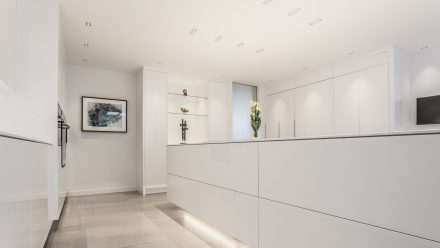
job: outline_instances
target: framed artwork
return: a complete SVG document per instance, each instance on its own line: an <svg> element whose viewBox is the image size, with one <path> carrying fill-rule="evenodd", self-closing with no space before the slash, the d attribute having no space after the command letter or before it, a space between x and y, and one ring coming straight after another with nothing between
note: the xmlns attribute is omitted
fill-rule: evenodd
<svg viewBox="0 0 440 248"><path fill-rule="evenodd" d="M102 98L90 97L82 96L82 131L91 132L114 132L127 133L127 101L125 100Z"/></svg>

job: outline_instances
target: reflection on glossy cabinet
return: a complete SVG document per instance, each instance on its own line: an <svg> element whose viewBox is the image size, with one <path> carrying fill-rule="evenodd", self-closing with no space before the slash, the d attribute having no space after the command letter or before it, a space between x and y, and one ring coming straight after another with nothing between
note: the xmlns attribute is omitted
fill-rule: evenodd
<svg viewBox="0 0 440 248"><path fill-rule="evenodd" d="M16 35L16 27L16 12L17 14L16 5L16 0L2 0L0 3L0 55L0 91L9 88L14 84L15 77Z"/></svg>
<svg viewBox="0 0 440 248"><path fill-rule="evenodd" d="M289 90L287 91L267 96L266 99L266 129L266 138L277 138L294 137L294 90Z"/></svg>
<svg viewBox="0 0 440 248"><path fill-rule="evenodd" d="M386 132L390 130L390 121L389 90L388 64L379 66L358 72L359 94L359 111L360 133Z"/></svg>
<svg viewBox="0 0 440 248"><path fill-rule="evenodd" d="M310 136L331 135L334 133L333 122L333 79L324 81L295 89L295 136Z"/></svg>
<svg viewBox="0 0 440 248"><path fill-rule="evenodd" d="M334 87L334 117L335 133L336 135L347 134L355 134L359 133L359 99L358 88L357 75L358 74L354 73L335 78Z"/></svg>

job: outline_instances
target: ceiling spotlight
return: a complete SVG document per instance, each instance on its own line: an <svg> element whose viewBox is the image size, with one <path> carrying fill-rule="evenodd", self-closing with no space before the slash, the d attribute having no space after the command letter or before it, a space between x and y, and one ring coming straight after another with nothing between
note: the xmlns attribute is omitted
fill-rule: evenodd
<svg viewBox="0 0 440 248"><path fill-rule="evenodd" d="M192 30L188 33L191 35L195 35L198 31L198 29L196 28L192 28L194 29L190 29Z"/></svg>
<svg viewBox="0 0 440 248"><path fill-rule="evenodd" d="M92 25L92 23L90 22L85 22L85 24L87 27L91 27Z"/></svg>
<svg viewBox="0 0 440 248"><path fill-rule="evenodd" d="M353 51L349 52L348 55L350 55L350 56L355 54L355 52Z"/></svg>
<svg viewBox="0 0 440 248"><path fill-rule="evenodd" d="M264 51L266 49L259 49L255 52L258 53L260 53Z"/></svg>
<svg viewBox="0 0 440 248"><path fill-rule="evenodd" d="M86 48L90 46L89 45L88 43L84 43L84 47Z"/></svg>
<svg viewBox="0 0 440 248"><path fill-rule="evenodd" d="M299 8L297 8L293 10L289 12L288 11L288 16L291 16L299 12L300 11L302 10Z"/></svg>
<svg viewBox="0 0 440 248"><path fill-rule="evenodd" d="M245 43L243 42L241 42L237 44L236 47L239 48L245 45Z"/></svg>
<svg viewBox="0 0 440 248"><path fill-rule="evenodd" d="M84 62L82 63L87 63L89 61L86 59L81 60Z"/></svg>
<svg viewBox="0 0 440 248"><path fill-rule="evenodd" d="M262 3L265 5L269 4L272 0L264 0Z"/></svg>
<svg viewBox="0 0 440 248"><path fill-rule="evenodd" d="M321 22L323 19L321 18L319 18L315 20L308 24L312 26L317 24Z"/></svg>
<svg viewBox="0 0 440 248"><path fill-rule="evenodd" d="M420 48L422 50L428 49L430 47L428 46L427 45Z"/></svg>
<svg viewBox="0 0 440 248"><path fill-rule="evenodd" d="M223 36L221 35L217 37L214 41L218 42L223 39Z"/></svg>

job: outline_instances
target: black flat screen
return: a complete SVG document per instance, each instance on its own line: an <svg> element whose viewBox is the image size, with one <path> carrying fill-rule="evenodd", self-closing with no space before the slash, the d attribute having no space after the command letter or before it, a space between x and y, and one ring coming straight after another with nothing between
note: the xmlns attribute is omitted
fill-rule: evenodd
<svg viewBox="0 0 440 248"><path fill-rule="evenodd" d="M440 124L440 94L439 96L435 96L419 98L417 100L417 125L434 124Z"/></svg>

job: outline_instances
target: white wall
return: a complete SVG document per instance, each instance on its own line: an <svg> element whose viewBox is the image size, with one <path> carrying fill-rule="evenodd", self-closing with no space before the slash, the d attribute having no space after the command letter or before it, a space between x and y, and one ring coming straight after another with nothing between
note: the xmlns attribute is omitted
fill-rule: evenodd
<svg viewBox="0 0 440 248"><path fill-rule="evenodd" d="M137 150L136 141L137 137L136 84L136 75L85 67L68 65L67 69L68 91L68 103L67 112L70 125L68 147L69 193L73 195L78 194L85 194L136 190L136 156ZM100 97L127 100L128 133L97 133L81 131L81 96Z"/></svg>
<svg viewBox="0 0 440 248"><path fill-rule="evenodd" d="M33 0L17 0L16 34L15 73L14 91L7 94L0 98L0 112L2 113L0 124L0 133L4 133L44 141L50 143L56 142L57 119L56 121L57 105L58 56L59 20L58 1L54 0L37 1ZM10 63L14 63L13 59Z"/></svg>
<svg viewBox="0 0 440 248"><path fill-rule="evenodd" d="M420 129L425 129L440 128L440 125L422 125L416 126L416 98L436 95L440 95L440 47L433 47L419 52L411 56L411 68L412 78L411 89L412 93L411 102L411 122L415 128Z"/></svg>

